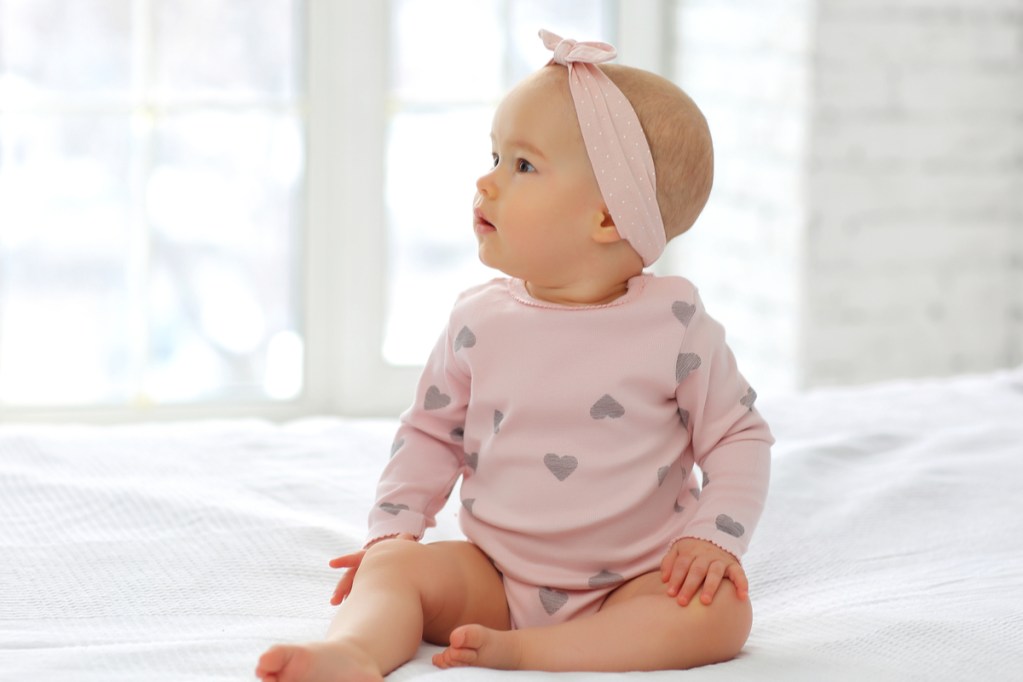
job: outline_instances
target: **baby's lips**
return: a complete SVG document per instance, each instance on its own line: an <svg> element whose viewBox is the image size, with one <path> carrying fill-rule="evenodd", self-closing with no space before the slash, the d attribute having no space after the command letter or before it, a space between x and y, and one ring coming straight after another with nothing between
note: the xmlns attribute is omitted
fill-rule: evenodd
<svg viewBox="0 0 1023 682"><path fill-rule="evenodd" d="M482 228L487 229L493 229L493 224L486 218L481 209L474 207L473 216L474 227L478 229Z"/></svg>

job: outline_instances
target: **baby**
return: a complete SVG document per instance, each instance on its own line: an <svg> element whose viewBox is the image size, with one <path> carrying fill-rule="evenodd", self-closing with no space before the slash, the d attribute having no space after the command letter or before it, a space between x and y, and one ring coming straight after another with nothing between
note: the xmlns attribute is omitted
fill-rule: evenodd
<svg viewBox="0 0 1023 682"><path fill-rule="evenodd" d="M738 373L721 326L708 316L694 286L685 279L644 274L671 239L690 228L709 196L713 174L712 145L704 117L686 94L665 79L639 69L602 64L616 55L611 45L565 40L541 30L554 59L515 87L499 105L492 124L493 168L478 180L473 223L482 262L508 275L462 293L423 373L414 404L403 416L370 518L368 549L334 559L331 566L346 569L331 602L341 605L324 641L300 646L274 646L261 657L256 673L262 680L378 680L414 656L422 640L448 647L433 658L435 665L559 671L616 671L680 669L731 659L742 649L753 623L746 576L740 562L760 515L768 486L771 433L754 406L756 394ZM459 522L468 541L418 543L461 477Z"/></svg>

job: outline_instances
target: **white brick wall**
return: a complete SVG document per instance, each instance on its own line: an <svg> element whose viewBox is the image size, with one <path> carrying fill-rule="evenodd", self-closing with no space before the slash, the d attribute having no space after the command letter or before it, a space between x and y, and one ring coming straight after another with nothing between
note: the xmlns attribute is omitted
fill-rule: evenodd
<svg viewBox="0 0 1023 682"><path fill-rule="evenodd" d="M771 390L991 369L1023 363L1023 0L675 0L677 43L674 76L706 110L718 147L718 175L710 206L693 231L671 248L675 266L699 283L710 306L731 331L730 339L751 379Z"/></svg>

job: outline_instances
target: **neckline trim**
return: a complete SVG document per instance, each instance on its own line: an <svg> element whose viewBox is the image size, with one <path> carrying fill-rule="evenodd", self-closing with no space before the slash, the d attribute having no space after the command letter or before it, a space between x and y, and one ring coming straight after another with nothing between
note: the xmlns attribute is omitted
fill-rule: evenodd
<svg viewBox="0 0 1023 682"><path fill-rule="evenodd" d="M607 303L592 305L567 305L547 301L533 297L528 291L525 281L518 278L508 278L508 291L511 296L520 303L534 307L554 310L579 311L596 310L624 305L639 296L644 287L646 278L650 275L644 273L633 277L628 280L626 293Z"/></svg>

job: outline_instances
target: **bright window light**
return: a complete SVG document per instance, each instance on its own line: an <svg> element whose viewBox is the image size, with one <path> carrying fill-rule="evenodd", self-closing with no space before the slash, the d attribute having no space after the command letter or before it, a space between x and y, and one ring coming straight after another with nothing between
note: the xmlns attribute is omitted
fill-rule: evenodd
<svg viewBox="0 0 1023 682"><path fill-rule="evenodd" d="M536 35L543 27L567 37L613 41L617 3L606 0L395 0L392 4L391 24L392 65L387 143L385 192L390 240L388 308L385 322L384 359L394 365L415 365L424 363L445 323L450 308L460 290L502 274L480 265L471 225L471 208L476 178L491 166L490 119L501 96L516 82L544 64L551 56ZM469 30L451 28L451 16Z"/></svg>
<svg viewBox="0 0 1023 682"><path fill-rule="evenodd" d="M0 4L0 405L43 406L162 404L281 400L297 397L303 386L299 272L300 223L304 160L303 57L304 3L300 0L205 0L196 3L167 0L3 0Z"/></svg>

